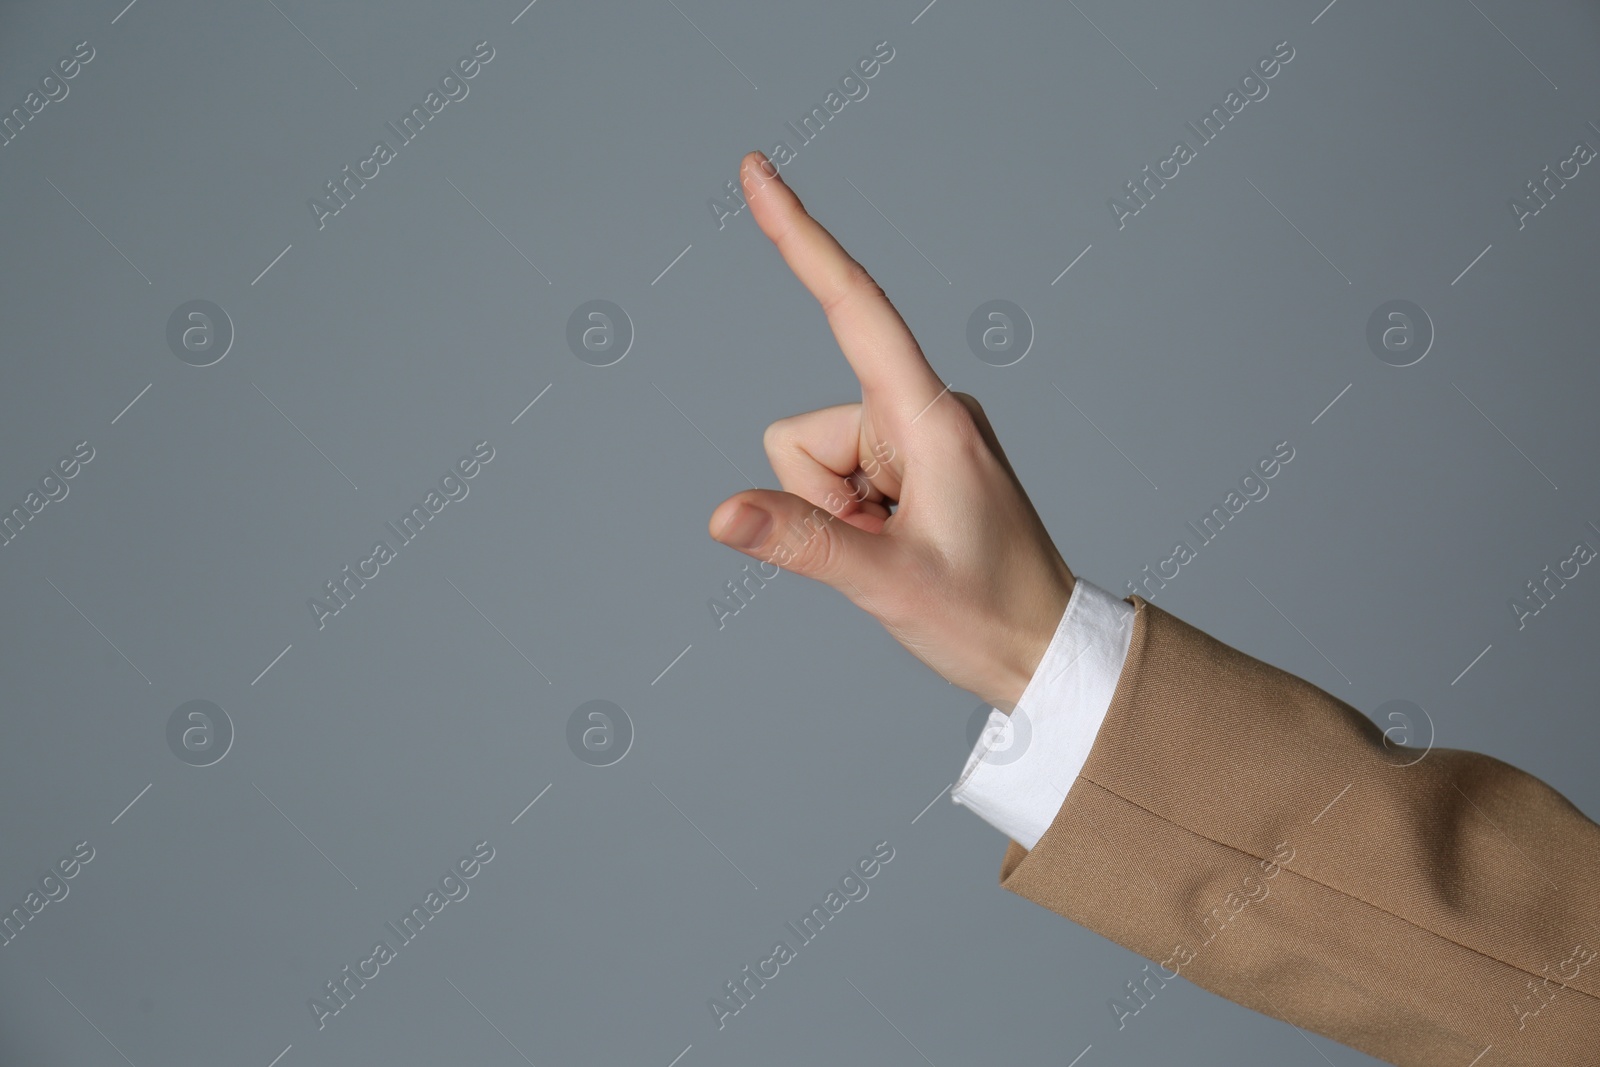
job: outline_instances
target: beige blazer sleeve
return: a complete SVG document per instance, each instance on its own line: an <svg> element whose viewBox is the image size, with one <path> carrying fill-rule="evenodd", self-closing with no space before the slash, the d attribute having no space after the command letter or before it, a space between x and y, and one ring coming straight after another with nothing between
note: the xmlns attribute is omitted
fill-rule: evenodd
<svg viewBox="0 0 1600 1067"><path fill-rule="evenodd" d="M1374 722L1323 690L1224 644L1138 596L1129 656L1091 753L1047 832L1030 852L1012 841L999 874L1003 886L1152 960L1135 982L1108 989L1108 1009L1119 1027L1135 1026L1141 1009L1158 1010L1158 989L1179 976L1255 1010L1405 1067L1499 1067L1505 1065L1596 1067L1600 1051L1600 828L1544 782L1496 759L1467 751L1387 748Z"/></svg>

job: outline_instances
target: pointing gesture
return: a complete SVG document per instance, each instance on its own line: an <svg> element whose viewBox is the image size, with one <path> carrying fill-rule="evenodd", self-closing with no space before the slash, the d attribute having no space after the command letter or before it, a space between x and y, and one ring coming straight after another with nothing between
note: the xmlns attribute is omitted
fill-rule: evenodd
<svg viewBox="0 0 1600 1067"><path fill-rule="evenodd" d="M753 151L741 161L741 182L754 219L824 310L837 342L861 385L861 401L796 415L772 423L763 435L766 452L784 491L748 490L732 496L713 511L708 530L716 540L754 557L828 584L879 620L904 647L948 680L1009 712L1033 674L1065 610L1074 580L1006 459L982 408L972 396L952 391L938 377L903 319L871 276L804 207L763 154Z"/></svg>

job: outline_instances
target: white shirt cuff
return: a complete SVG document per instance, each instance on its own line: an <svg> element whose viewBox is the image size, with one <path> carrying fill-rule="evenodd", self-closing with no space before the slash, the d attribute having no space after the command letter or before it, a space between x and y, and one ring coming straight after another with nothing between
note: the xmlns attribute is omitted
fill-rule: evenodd
<svg viewBox="0 0 1600 1067"><path fill-rule="evenodd" d="M1049 827L1086 760L1111 701L1130 646L1135 607L1079 577L1048 648L1011 715L991 708L989 719L951 792L952 801L965 806L1030 851Z"/></svg>

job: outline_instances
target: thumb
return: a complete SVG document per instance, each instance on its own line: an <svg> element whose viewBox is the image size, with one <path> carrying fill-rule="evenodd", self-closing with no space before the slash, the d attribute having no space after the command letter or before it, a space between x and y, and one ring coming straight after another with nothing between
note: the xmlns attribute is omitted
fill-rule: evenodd
<svg viewBox="0 0 1600 1067"><path fill-rule="evenodd" d="M755 488L735 495L717 506L710 519L707 532L720 543L789 571L826 583L849 596L877 585L886 573L892 547L885 535L869 533L792 493Z"/></svg>

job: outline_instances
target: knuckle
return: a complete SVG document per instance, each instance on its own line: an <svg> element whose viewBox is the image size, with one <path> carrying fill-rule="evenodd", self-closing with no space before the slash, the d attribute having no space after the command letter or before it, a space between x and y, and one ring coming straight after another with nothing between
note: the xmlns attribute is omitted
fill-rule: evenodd
<svg viewBox="0 0 1600 1067"><path fill-rule="evenodd" d="M829 297L823 304L825 313L831 313L850 299L864 296L881 298L886 296L881 287L867 270L859 263L852 261L844 280L837 292Z"/></svg>
<svg viewBox="0 0 1600 1067"><path fill-rule="evenodd" d="M769 424L764 430L762 440L764 449L770 454L780 445L784 431L781 420Z"/></svg>
<svg viewBox="0 0 1600 1067"><path fill-rule="evenodd" d="M975 414L970 407L963 402L962 408L953 412L951 418L951 439L963 452L987 452L988 448L981 419L981 411Z"/></svg>
<svg viewBox="0 0 1600 1067"><path fill-rule="evenodd" d="M793 418L782 418L768 425L763 434L763 447L770 458L776 458L779 454L789 450L796 438L796 426Z"/></svg>
<svg viewBox="0 0 1600 1067"><path fill-rule="evenodd" d="M958 407L948 409L946 420L948 439L963 454L992 456L997 452L998 444L991 423L978 400L969 394L956 392L952 394L960 403Z"/></svg>
<svg viewBox="0 0 1600 1067"><path fill-rule="evenodd" d="M798 542L792 550L792 562L796 569L819 579L825 579L832 576L840 556L841 543L838 531L834 527L834 517L821 508L813 508L794 534Z"/></svg>

